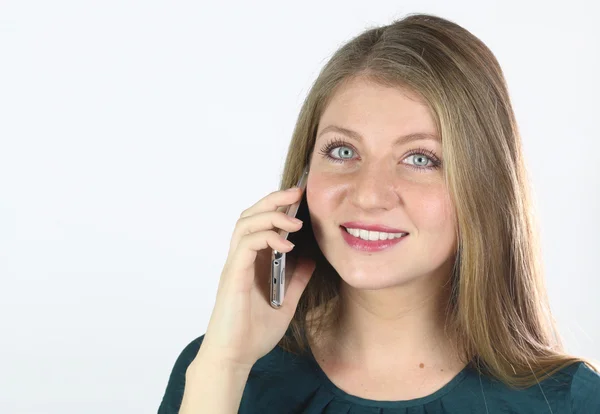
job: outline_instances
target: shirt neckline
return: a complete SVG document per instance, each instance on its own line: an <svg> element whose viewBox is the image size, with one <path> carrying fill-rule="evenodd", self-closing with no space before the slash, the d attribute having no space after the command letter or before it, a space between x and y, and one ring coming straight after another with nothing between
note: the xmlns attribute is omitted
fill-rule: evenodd
<svg viewBox="0 0 600 414"><path fill-rule="evenodd" d="M423 405L440 398L447 394L462 382L466 377L470 368L470 364L468 364L448 382L438 390L426 396L407 400L375 400L359 397L345 392L333 383L321 368L313 354L312 349L308 345L308 358L314 370L325 385L332 393L346 401L356 404L370 407L389 408L402 408Z"/></svg>

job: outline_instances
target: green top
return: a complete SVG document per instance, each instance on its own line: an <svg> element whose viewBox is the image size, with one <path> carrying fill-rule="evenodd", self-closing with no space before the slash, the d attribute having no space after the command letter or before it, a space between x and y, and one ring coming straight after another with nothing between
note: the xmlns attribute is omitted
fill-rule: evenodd
<svg viewBox="0 0 600 414"><path fill-rule="evenodd" d="M273 350L256 362L251 371L246 384L238 413L248 414L265 413L285 414L290 413L319 414L465 414L600 414L600 376L580 361L558 372L552 377L524 390L515 390L494 379L478 374L474 368L467 366L442 388L425 397L401 401L379 401L366 399L348 394L332 383L318 365L310 351L300 356L285 351L277 345ZM170 375L158 414L177 414L182 400L185 383L185 373L188 366L195 357L203 340L204 334L186 346L177 359Z"/></svg>

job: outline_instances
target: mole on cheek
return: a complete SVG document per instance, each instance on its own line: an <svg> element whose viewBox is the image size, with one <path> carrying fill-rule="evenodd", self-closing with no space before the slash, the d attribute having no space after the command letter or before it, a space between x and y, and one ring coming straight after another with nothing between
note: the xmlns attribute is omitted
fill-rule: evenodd
<svg viewBox="0 0 600 414"><path fill-rule="evenodd" d="M420 363L419 366L420 368L424 368L424 364L422 363Z"/></svg>

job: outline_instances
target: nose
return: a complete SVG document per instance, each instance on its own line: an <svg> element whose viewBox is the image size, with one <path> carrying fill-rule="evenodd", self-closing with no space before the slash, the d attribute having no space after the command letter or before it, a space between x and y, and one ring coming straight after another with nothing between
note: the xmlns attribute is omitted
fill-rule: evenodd
<svg viewBox="0 0 600 414"><path fill-rule="evenodd" d="M389 210L395 207L398 202L398 196L395 191L393 177L393 172L383 165L378 166L374 165L368 166L364 165L353 177L352 185L348 196L351 202L358 208L365 211L372 210Z"/></svg>

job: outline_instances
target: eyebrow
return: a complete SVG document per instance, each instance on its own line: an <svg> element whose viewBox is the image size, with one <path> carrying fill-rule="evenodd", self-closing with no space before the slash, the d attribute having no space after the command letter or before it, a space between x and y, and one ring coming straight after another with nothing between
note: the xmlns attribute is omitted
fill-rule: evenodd
<svg viewBox="0 0 600 414"><path fill-rule="evenodd" d="M412 134L402 135L395 139L393 144L397 145L401 143L405 143L414 141L419 140L425 140L427 139L442 142L439 136L435 134L425 133L410 133ZM326 127L318 134L317 139L322 135L328 132L337 132L357 141L362 142L363 139L361 135L357 132L349 129L334 125L330 125Z"/></svg>

